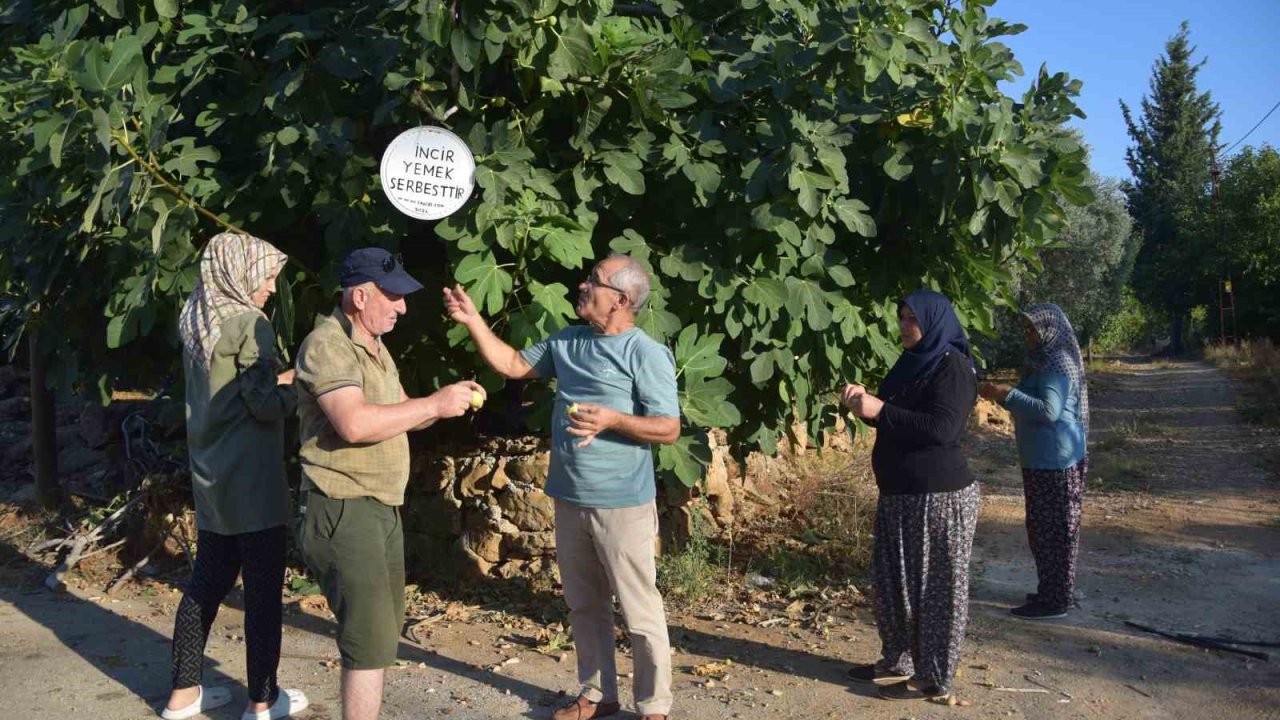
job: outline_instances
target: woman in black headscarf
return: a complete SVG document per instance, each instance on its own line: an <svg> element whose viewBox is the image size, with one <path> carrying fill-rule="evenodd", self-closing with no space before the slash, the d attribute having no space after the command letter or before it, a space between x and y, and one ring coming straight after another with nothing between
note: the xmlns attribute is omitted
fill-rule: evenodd
<svg viewBox="0 0 1280 720"><path fill-rule="evenodd" d="M877 397L860 385L847 385L841 400L854 414L878 428L872 460L879 492L872 568L877 623L882 644L881 658L876 663L856 666L847 673L852 680L881 685L879 695L887 699L946 698L955 673L968 617L969 563L980 498L960 448L960 439L976 398L977 383L968 340L947 297L924 289L907 296L899 305L899 327L904 351L882 383Z"/></svg>

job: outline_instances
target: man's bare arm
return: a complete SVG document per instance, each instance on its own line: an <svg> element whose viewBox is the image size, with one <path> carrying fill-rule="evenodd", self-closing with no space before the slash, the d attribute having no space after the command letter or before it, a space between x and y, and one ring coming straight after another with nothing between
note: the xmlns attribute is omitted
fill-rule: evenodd
<svg viewBox="0 0 1280 720"><path fill-rule="evenodd" d="M662 444L672 444L679 438L681 423L679 417L657 416L639 416L622 414L612 430L640 442Z"/></svg>
<svg viewBox="0 0 1280 720"><path fill-rule="evenodd" d="M640 416L625 414L601 405L582 403L569 416L570 423L567 432L582 439L577 445L584 448L600 433L606 431L616 432L634 440L647 443L668 444L674 443L679 438L681 425L679 417L663 416Z"/></svg>
<svg viewBox="0 0 1280 720"><path fill-rule="evenodd" d="M443 288L446 309L452 319L467 328L482 358L496 372L509 379L531 379L539 377L537 373L518 351L494 334L462 287L459 285L452 288Z"/></svg>
<svg viewBox="0 0 1280 720"><path fill-rule="evenodd" d="M423 428L442 418L458 417L470 409L471 391L487 395L482 387L470 380L444 387L426 398L407 398L402 391L403 402L387 405L367 403L362 389L354 386L339 388L319 396L317 401L337 433L344 441L355 444L365 444L381 442L411 430Z"/></svg>

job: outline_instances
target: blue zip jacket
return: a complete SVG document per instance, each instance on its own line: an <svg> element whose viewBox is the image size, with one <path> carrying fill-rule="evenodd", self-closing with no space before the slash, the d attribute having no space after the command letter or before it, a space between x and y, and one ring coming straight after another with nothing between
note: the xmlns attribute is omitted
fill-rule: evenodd
<svg viewBox="0 0 1280 720"><path fill-rule="evenodd" d="M1079 395L1067 374L1037 372L1031 374L1009 393L1003 404L1010 412L1014 421L1021 464L1023 468L1041 470L1063 470L1081 461L1086 454L1086 436L1079 414Z"/></svg>

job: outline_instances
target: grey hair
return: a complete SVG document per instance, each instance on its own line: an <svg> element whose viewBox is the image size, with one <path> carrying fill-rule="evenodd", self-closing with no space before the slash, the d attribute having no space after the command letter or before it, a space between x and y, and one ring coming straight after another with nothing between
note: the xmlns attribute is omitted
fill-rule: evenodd
<svg viewBox="0 0 1280 720"><path fill-rule="evenodd" d="M342 289L341 300L341 307L344 312L354 312L355 308L353 300L353 295L355 290L361 288L369 289L377 286L372 280L367 282L348 287Z"/></svg>
<svg viewBox="0 0 1280 720"><path fill-rule="evenodd" d="M620 253L610 254L609 259L620 259L625 261L623 265L610 276L609 283L626 293L629 301L629 307L633 312L638 311L646 304L650 293L650 279L647 271L641 263L628 255Z"/></svg>

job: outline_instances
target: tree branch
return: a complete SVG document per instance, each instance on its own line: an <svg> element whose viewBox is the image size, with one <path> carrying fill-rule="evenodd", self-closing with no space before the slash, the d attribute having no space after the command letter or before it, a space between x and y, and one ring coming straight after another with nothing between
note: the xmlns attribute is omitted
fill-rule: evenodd
<svg viewBox="0 0 1280 720"><path fill-rule="evenodd" d="M247 231L225 220L218 215L199 203L163 173L163 171L147 159L142 157L132 146L124 134L112 130L111 137L160 184L186 206L222 227L232 232L245 235L250 235Z"/></svg>

